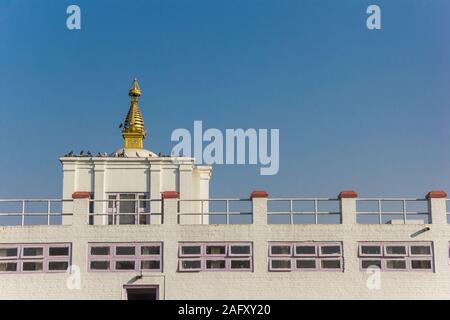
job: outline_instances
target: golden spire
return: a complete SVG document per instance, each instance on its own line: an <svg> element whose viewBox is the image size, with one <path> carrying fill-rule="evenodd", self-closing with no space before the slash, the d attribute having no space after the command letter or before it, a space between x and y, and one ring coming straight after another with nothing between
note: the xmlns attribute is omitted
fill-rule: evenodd
<svg viewBox="0 0 450 320"><path fill-rule="evenodd" d="M138 106L138 100L141 95L141 90L137 81L135 78L129 91L129 95L131 99L131 105L125 120L122 131L122 135L124 139L124 148L128 148L143 149L143 141L146 137L146 133L142 116Z"/></svg>

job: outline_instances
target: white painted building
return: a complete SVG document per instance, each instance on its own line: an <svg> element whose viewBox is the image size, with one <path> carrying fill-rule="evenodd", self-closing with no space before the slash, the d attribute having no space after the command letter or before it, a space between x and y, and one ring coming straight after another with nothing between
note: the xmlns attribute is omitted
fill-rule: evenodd
<svg viewBox="0 0 450 320"><path fill-rule="evenodd" d="M336 199L304 198L270 199L265 191L253 191L249 199L209 199L210 166L196 166L192 158L161 156L144 149L143 142L146 134L138 103L141 90L135 80L129 93L132 102L123 127L124 147L109 155L69 154L60 159L63 167L63 199L2 199L0 203L9 209L0 212L0 299L11 299L307 299L450 299L450 276L449 253L450 228L447 222L447 195L441 191L431 191L425 199L362 199L354 191L342 191Z"/></svg>

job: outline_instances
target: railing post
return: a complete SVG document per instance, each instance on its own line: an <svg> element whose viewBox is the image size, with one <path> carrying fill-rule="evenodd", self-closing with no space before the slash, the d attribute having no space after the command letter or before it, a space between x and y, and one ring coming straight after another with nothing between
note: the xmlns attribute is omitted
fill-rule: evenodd
<svg viewBox="0 0 450 320"><path fill-rule="evenodd" d="M250 197L252 201L252 220L254 225L267 225L267 203L268 193L265 191L253 191Z"/></svg>
<svg viewBox="0 0 450 320"><path fill-rule="evenodd" d="M25 200L22 200L22 204L21 217L21 225L24 226L25 224Z"/></svg>
<svg viewBox="0 0 450 320"><path fill-rule="evenodd" d="M166 191L161 193L162 201L162 223L165 224L171 225L175 225L179 223L178 216L178 207L179 193L175 191Z"/></svg>
<svg viewBox="0 0 450 320"><path fill-rule="evenodd" d="M356 224L357 220L356 219L356 203L357 193L351 190L348 190L340 192L338 197L340 201L341 221L342 224Z"/></svg>
<svg viewBox="0 0 450 320"><path fill-rule="evenodd" d="M226 202L226 224L228 225L230 223L229 208L229 199L227 199Z"/></svg>
<svg viewBox="0 0 450 320"><path fill-rule="evenodd" d="M428 201L428 208L432 224L439 224L443 225L447 224L447 218L446 216L447 212L446 205L446 201L447 195L445 191L431 191L425 196Z"/></svg>
<svg viewBox="0 0 450 320"><path fill-rule="evenodd" d="M382 223L383 225L382 210L382 203L381 199L378 199L377 204L378 212L378 216L380 226Z"/></svg>
<svg viewBox="0 0 450 320"><path fill-rule="evenodd" d="M289 200L290 204L290 224L293 224L294 223L293 210L293 200L291 199Z"/></svg>
<svg viewBox="0 0 450 320"><path fill-rule="evenodd" d="M50 225L51 223L51 200L48 200L47 203L47 225Z"/></svg>
<svg viewBox="0 0 450 320"><path fill-rule="evenodd" d="M318 201L316 198L314 201L314 209L315 223L317 226L318 222Z"/></svg>
<svg viewBox="0 0 450 320"><path fill-rule="evenodd" d="M68 219L63 219L63 224L71 224L74 226L84 226L88 224L90 193L88 192L75 192L72 194L73 204L73 209L72 216L64 216ZM72 223L65 223L70 221Z"/></svg>

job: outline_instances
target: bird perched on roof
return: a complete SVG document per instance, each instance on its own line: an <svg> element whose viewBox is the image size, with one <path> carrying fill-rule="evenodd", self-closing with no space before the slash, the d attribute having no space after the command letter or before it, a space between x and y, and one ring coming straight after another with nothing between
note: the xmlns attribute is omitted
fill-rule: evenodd
<svg viewBox="0 0 450 320"><path fill-rule="evenodd" d="M82 156L83 156L84 152L84 150L81 150L79 155Z"/></svg>
<svg viewBox="0 0 450 320"><path fill-rule="evenodd" d="M68 154L68 155L70 158L73 154L73 150L71 150Z"/></svg>
<svg viewBox="0 0 450 320"><path fill-rule="evenodd" d="M90 151L87 151L87 156L91 157L92 155Z"/></svg>
<svg viewBox="0 0 450 320"><path fill-rule="evenodd" d="M99 151L96 156L99 157L103 156L102 155Z"/></svg>

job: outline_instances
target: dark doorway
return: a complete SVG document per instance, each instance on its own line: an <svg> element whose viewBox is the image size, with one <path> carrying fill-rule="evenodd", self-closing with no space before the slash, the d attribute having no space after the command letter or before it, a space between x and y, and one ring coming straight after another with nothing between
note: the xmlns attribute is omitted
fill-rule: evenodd
<svg viewBox="0 0 450 320"><path fill-rule="evenodd" d="M158 286L141 286L135 285L137 286L126 286L124 287L126 292L126 300L158 300L159 298Z"/></svg>

